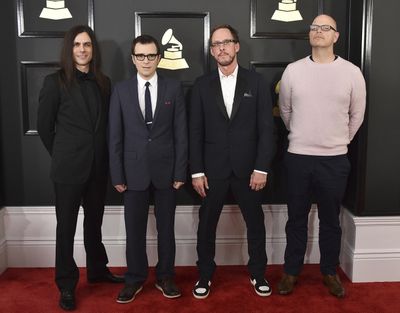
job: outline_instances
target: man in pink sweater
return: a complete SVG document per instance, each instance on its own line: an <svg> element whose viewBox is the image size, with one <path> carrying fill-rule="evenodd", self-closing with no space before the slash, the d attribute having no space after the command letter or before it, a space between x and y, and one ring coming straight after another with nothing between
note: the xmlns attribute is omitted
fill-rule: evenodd
<svg viewBox="0 0 400 313"><path fill-rule="evenodd" d="M307 232L308 218L313 195L317 204L320 223L319 236L320 258L320 269L323 276L323 281L331 294L340 298L345 295L345 291L336 272L339 259L341 240L341 230L339 218L341 203L345 191L350 165L347 156L347 147L362 123L364 117L366 97L365 81L358 67L334 54L333 47L339 37L335 20L328 15L318 15L310 26L309 39L312 50L312 55L288 65L282 76L279 99L281 116L288 130L289 147L285 159L288 182L288 220L286 225L287 245L285 252L284 273L278 287L279 293L284 295L292 293L303 264L307 243Z"/></svg>

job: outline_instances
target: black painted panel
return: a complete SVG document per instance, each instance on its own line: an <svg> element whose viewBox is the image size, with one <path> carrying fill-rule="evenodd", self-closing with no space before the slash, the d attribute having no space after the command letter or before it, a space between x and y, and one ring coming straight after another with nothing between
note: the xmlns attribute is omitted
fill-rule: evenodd
<svg viewBox="0 0 400 313"><path fill-rule="evenodd" d="M7 74L3 74L2 84L1 120L2 124L1 143L3 148L1 164L3 169L5 204L9 206L18 205L54 205L53 189L49 176L50 159L37 136L24 136L24 130L33 130L30 125L34 124L34 109L28 112L28 120L24 114L23 80L20 71L21 61L57 63L59 57L61 38L52 38L18 37L16 1L2 0L1 16L8 25L1 28L10 30L5 36L8 49L5 48L6 58L1 58L4 64L1 68L6 70ZM189 1L172 0L168 1L154 0L142 1L134 0L106 1L94 0L94 11L95 31L100 43L103 60L103 70L115 82L130 77L134 72L130 57L130 44L135 35L135 12L190 12L201 14L208 11L210 28L218 24L229 23L238 29L241 42L239 61L242 66L249 68L252 60L261 64L286 63L302 58L310 53L308 41L303 39L285 38L251 38L250 33L250 1L217 0ZM313 0L312 4L323 3L323 11L334 15L338 21L341 37L337 47L337 54L347 57L346 41L347 37L347 1L327 0ZM283 176L278 167L275 174L271 178L271 186L265 192L265 203L285 203ZM179 204L200 203L190 186L190 177L188 182L178 194ZM107 199L107 204L121 204L121 198L110 186ZM282 131L279 117L275 116L275 120L282 149L285 135ZM268 29L270 22L263 25L260 17L257 21L259 29ZM276 68L271 68L271 74L266 67L265 76L275 75ZM177 38L185 40L189 32L185 31ZM190 93L190 82L185 87L186 98ZM155 34L159 38L165 31L165 27ZM210 64L205 67L215 68L214 60L209 60ZM195 43L199 34L194 29L193 34ZM199 51L199 60L204 58L204 51ZM304 25L311 23L311 17L304 21ZM226 202L233 202L229 196ZM302 7L306 1L302 1ZM198 28L197 24L192 28Z"/></svg>

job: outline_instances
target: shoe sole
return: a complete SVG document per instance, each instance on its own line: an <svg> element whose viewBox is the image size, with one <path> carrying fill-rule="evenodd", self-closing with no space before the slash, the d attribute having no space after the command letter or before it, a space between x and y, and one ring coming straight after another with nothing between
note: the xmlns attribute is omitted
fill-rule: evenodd
<svg viewBox="0 0 400 313"><path fill-rule="evenodd" d="M205 295L201 296L194 293L196 292L192 291L193 296L197 299L204 299L208 297L210 292L209 290Z"/></svg>
<svg viewBox="0 0 400 313"><path fill-rule="evenodd" d="M60 308L61 308L66 311L74 311L76 309L76 305L73 307L67 307L60 303L59 304Z"/></svg>
<svg viewBox="0 0 400 313"><path fill-rule="evenodd" d="M266 293L262 293L258 292L254 287L254 289L257 294L258 295L262 297L267 297L271 295L272 294L272 290Z"/></svg>
<svg viewBox="0 0 400 313"><path fill-rule="evenodd" d="M157 284L155 284L155 287L162 292L163 296L170 299L177 298L181 296L181 294L175 295L171 295L173 296L165 294L163 289L162 288L162 287Z"/></svg>
<svg viewBox="0 0 400 313"><path fill-rule="evenodd" d="M289 295L294 291L279 291L277 292L281 295Z"/></svg>
<svg viewBox="0 0 400 313"><path fill-rule="evenodd" d="M116 302L122 304L124 304L132 302L135 298L135 297L143 288L143 286L141 286L135 293L132 297L131 299L125 300L121 300L117 299Z"/></svg>

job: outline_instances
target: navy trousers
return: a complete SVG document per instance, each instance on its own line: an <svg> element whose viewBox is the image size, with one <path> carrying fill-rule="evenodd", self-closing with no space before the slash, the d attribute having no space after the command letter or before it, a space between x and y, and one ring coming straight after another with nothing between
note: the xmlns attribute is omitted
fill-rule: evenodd
<svg viewBox="0 0 400 313"><path fill-rule="evenodd" d="M176 191L172 187L165 189L160 189L150 186L151 187L143 191L126 190L124 193L124 205L126 233L126 256L128 269L125 275L125 280L127 284L133 284L137 282L144 282L148 275L148 260L146 250L146 239L148 215L150 199L150 191L154 192L154 196L155 206L154 210L156 221L158 248L158 262L156 266L156 275L157 279L172 278L175 274L174 270L175 256L175 239L174 228L176 204Z"/></svg>
<svg viewBox="0 0 400 313"><path fill-rule="evenodd" d="M346 155L328 156L312 156L287 153L285 157L288 185L288 220L286 225L287 247L286 245L284 270L287 274L298 275L303 265L307 245L308 225L308 217L312 202L314 196L318 208L319 226L320 270L323 275L335 275L339 259L341 240L341 230L339 217L341 204L344 194L350 169L350 163Z"/></svg>

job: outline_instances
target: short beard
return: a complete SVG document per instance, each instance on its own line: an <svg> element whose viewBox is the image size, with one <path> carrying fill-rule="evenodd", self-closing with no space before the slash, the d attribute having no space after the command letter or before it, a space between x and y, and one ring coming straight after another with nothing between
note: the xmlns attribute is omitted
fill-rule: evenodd
<svg viewBox="0 0 400 313"><path fill-rule="evenodd" d="M234 57L230 57L228 60L224 61L221 62L217 61L218 65L223 66L227 66L231 65L234 61L235 58Z"/></svg>

